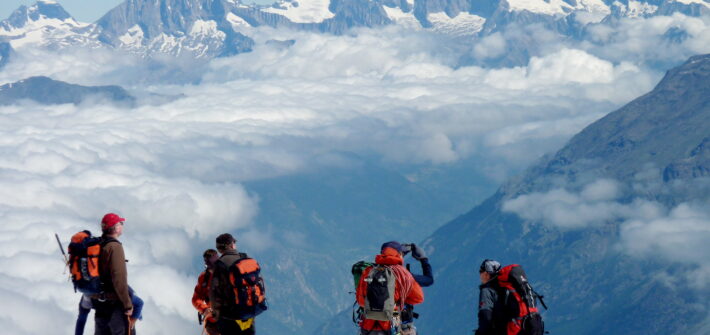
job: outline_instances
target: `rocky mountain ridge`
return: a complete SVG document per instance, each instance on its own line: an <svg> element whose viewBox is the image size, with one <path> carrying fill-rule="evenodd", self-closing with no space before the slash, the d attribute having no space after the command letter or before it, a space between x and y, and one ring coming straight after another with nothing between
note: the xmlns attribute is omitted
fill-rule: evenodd
<svg viewBox="0 0 710 335"><path fill-rule="evenodd" d="M227 56L250 51L255 41L249 37L250 29L261 26L335 34L341 34L358 27L376 27L397 24L411 29L428 30L456 37L472 38L489 35L510 25L537 23L571 37L582 35L587 25L627 17L645 17L670 14L678 12L691 16L710 14L710 3L704 0L645 1L626 0L622 1L596 0L547 2L542 0L493 0L482 2L470 0L374 0L370 1L348 0L281 0L270 6L247 4L238 0L127 0L111 10L94 23L79 23L56 2L48 0L40 0L30 7L22 6L0 24L0 40L9 41L15 49L29 44L60 48L75 45L116 48L148 56L157 54L188 55L198 58Z"/></svg>
<svg viewBox="0 0 710 335"><path fill-rule="evenodd" d="M28 78L14 83L5 84L0 86L0 105L10 105L20 103L24 101L32 101L39 104L51 105L58 104L78 104L91 99L97 99L97 101L107 101L122 106L133 107L136 103L136 98L119 86L85 86L67 83L42 76Z"/></svg>
<svg viewBox="0 0 710 335"><path fill-rule="evenodd" d="M524 265L535 287L546 295L551 309L544 315L550 332L584 334L626 334L642 329L649 333L680 334L704 334L710 305L698 299L706 290L679 282L672 286L659 279L664 273L681 278L701 264L665 257L641 257L627 250L628 244L658 243L660 249L665 238L660 232L656 240L643 241L649 236L629 233L638 226L667 221L671 226L673 212L694 204L702 208L710 204L710 163L707 147L710 125L710 55L692 57L684 64L669 71L655 89L587 127L554 155L543 159L521 176L508 182L498 192L475 208L437 230L425 243L435 265L437 281L449 284L430 288L427 301L420 309L423 316L420 329L430 334L449 334L475 329L476 264L486 258L495 258L504 263L519 263ZM631 281L626 279L643 277L647 280ZM462 294L451 295L452 290Z"/></svg>

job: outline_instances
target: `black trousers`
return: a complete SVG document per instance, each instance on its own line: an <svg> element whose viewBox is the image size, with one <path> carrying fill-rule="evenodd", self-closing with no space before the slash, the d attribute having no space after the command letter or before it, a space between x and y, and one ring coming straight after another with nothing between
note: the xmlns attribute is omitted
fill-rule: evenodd
<svg viewBox="0 0 710 335"><path fill-rule="evenodd" d="M123 307L120 301L110 301L100 302L97 300L92 300L92 303L95 310L95 335L128 335L128 319L124 312Z"/></svg>
<svg viewBox="0 0 710 335"><path fill-rule="evenodd" d="M241 329L235 320L220 318L217 323L220 335L255 335L255 327L253 323L251 327L247 329L242 331Z"/></svg>
<svg viewBox="0 0 710 335"><path fill-rule="evenodd" d="M220 335L218 327L217 322L210 322L204 321L205 323L205 330L208 335Z"/></svg>

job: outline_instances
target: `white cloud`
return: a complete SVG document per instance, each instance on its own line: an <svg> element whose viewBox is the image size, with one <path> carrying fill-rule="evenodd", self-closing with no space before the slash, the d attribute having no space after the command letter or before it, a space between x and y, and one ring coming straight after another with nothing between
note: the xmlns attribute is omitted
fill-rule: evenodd
<svg viewBox="0 0 710 335"><path fill-rule="evenodd" d="M690 17L678 13L668 16L656 16L648 18L629 18L621 19L616 26L612 27L602 23L589 28L589 40L593 43L586 46L585 50L604 58L618 62L623 61L653 61L657 62L682 61L690 55L710 52L710 16Z"/></svg>
<svg viewBox="0 0 710 335"><path fill-rule="evenodd" d="M654 204L646 201L637 201L627 205L615 202L620 193L620 184L614 180L600 179L587 185L578 194L561 188L542 193L537 192L522 195L504 202L502 209L509 212L514 212L524 219L539 222L564 229L577 229L600 225L625 217L632 216L638 213L656 211Z"/></svg>
<svg viewBox="0 0 710 335"><path fill-rule="evenodd" d="M697 203L683 203L675 207L666 214L648 219L630 219L622 225L620 232L620 244L623 250L632 256L647 258L659 258L668 262L689 265L693 267L684 274L685 281L691 286L700 289L710 289L710 260L706 257L710 252L710 247L707 242L710 238L710 201Z"/></svg>
<svg viewBox="0 0 710 335"><path fill-rule="evenodd" d="M272 234L264 227L254 227L252 221L258 211L259 198L240 183L297 173L317 165L344 165L334 152L352 152L397 164L446 164L475 156L500 178L559 146L573 134L607 112L651 89L660 76L642 60L658 46L649 44L625 47L622 42L641 38L630 34L614 38L625 25L598 39L613 48L607 51L599 42L567 46L547 31L535 35L547 47L525 66L495 69L459 65L458 60L470 50L428 32L413 33L396 27L335 36L265 29L253 31L258 42L273 39L296 39L292 48L276 48L261 44L251 53L215 60L206 65L183 59L154 59L149 61L101 50L67 50L57 52L22 49L0 74L0 82L11 82L36 74L82 84L121 84L137 91L184 95L160 106L143 106L130 110L94 103L54 106L27 105L0 107L0 298L4 300L0 326L17 334L39 334L38 325L57 325L57 333L69 333L78 300L63 275L52 232L59 232L65 241L80 229L98 230L98 219L110 210L127 217L125 241L131 283L146 301L146 310L157 311L139 325L146 334L180 334L198 331L188 299L196 276L192 262L219 232L240 231L248 251L272 245ZM649 212L659 218L663 210L648 202L614 205L620 189L613 181L599 181L578 194L564 189L517 199L509 205L534 219L546 219L568 229L598 224L613 217L644 218L632 213ZM708 25L702 20L673 19L690 35L672 55L676 59L707 48ZM511 43L509 34L495 35L472 47L479 57L495 58ZM526 208L533 201L547 205L546 209ZM632 53L640 53L629 62L618 61ZM298 242L303 236L285 233ZM649 250L642 243L633 250ZM656 24L642 19L640 25Z"/></svg>
<svg viewBox="0 0 710 335"><path fill-rule="evenodd" d="M129 268L129 281L133 282L132 286L144 301L154 304L163 314L176 314L186 320L192 320L197 313L189 302L196 284L196 276L188 276L181 273L172 268L153 264L144 266L135 266Z"/></svg>
<svg viewBox="0 0 710 335"><path fill-rule="evenodd" d="M656 279L674 286L689 286L696 289L705 290L710 288L710 260L706 257L710 250L707 242L710 238L710 199L703 198L688 202L683 202L671 208L658 202L637 198L629 203L622 203L619 199L625 195L619 183L608 179L600 179L585 186L577 193L561 188L542 193L525 194L504 202L502 210L515 213L524 219L564 230L593 228L605 224L620 223L618 245L621 252L634 257L658 260L667 264L676 264L681 266L673 275L663 272L656 274ZM668 185L664 188L684 191L692 193L693 186L685 184ZM636 180L635 184L647 184L656 180L648 179ZM700 180L691 182L703 184L707 181ZM631 189L639 190L639 186Z"/></svg>
<svg viewBox="0 0 710 335"><path fill-rule="evenodd" d="M500 32L497 32L482 38L480 42L475 44L473 48L473 53L476 58L481 59L495 58L501 56L506 50L507 44L505 39Z"/></svg>
<svg viewBox="0 0 710 335"><path fill-rule="evenodd" d="M3 223L0 229L0 280L3 285L2 300L13 305L19 299L15 312L5 311L8 316L1 321L4 328L32 334L45 332L27 320L25 315L41 314L42 328L55 324L56 333L70 333L79 297L73 293L62 266L53 233L58 231L65 244L73 233L83 229L99 232L98 222L104 213L114 211L127 218L123 239L129 264L129 282L146 301L149 315L139 328L151 334L172 334L199 331L189 299L196 276L190 262L202 252L197 246L212 245L214 236L222 232L248 228L257 212L257 199L236 182L214 182L207 178L189 178L203 173L193 167L180 174L174 166L190 166L197 155L189 156L188 151L199 152L202 147L211 147L211 143L191 143L201 139L184 128L173 134L169 121L159 125L129 111L111 107L66 105L54 107L26 106L18 113L13 107L0 111L3 122L0 137L0 217ZM181 135L186 135L176 147L187 151L161 147L161 143L171 143Z"/></svg>
<svg viewBox="0 0 710 335"><path fill-rule="evenodd" d="M3 316L0 321L3 326L3 331L11 332L14 334L35 334L46 333L49 327L58 334L72 333L74 327L72 321L76 318L68 311L63 310L53 303L44 303L40 305L37 301L29 300L27 296L14 291L2 288L0 292L4 302L0 306L0 312ZM7 281L0 277L1 282ZM78 299L77 303L72 306L78 306Z"/></svg>
<svg viewBox="0 0 710 335"><path fill-rule="evenodd" d="M576 83L609 83L613 81L614 77L614 65L610 62L595 57L581 50L567 49L562 49L556 54L542 58L536 57L531 58L528 68L528 76L541 81L563 82Z"/></svg>

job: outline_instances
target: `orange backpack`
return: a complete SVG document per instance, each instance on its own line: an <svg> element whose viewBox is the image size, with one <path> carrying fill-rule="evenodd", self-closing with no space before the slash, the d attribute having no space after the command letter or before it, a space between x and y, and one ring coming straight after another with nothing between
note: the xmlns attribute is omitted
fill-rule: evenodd
<svg viewBox="0 0 710 335"><path fill-rule="evenodd" d="M256 260L246 257L236 261L233 265L229 266L229 281L233 292L234 298L233 310L238 318L245 320L257 316L267 309L265 293L265 287L263 279L260 275L260 267Z"/></svg>
<svg viewBox="0 0 710 335"><path fill-rule="evenodd" d="M101 282L99 276L99 257L102 239L99 237L92 237L91 232L86 229L73 235L70 243L68 247L69 256L69 267L71 272L71 276L75 291L90 295L102 293Z"/></svg>

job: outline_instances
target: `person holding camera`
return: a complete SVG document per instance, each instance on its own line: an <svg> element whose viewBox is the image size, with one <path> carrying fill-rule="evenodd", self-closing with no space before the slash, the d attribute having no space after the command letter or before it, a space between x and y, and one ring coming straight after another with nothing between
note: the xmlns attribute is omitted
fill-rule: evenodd
<svg viewBox="0 0 710 335"><path fill-rule="evenodd" d="M420 247L413 243L408 244L404 244L403 247L404 254L411 253L412 258L420 262L422 270L422 275L412 274L416 282L422 287L427 287L433 285L434 282L432 266L430 265L429 260L424 250ZM409 270L409 263L408 268Z"/></svg>
<svg viewBox="0 0 710 335"><path fill-rule="evenodd" d="M433 285L434 282L432 266L430 265L429 260L424 250L420 247L413 243L408 244L403 244L403 253L406 254L411 253L412 258L420 262L422 274L417 274L411 273L415 281L422 287L427 287ZM402 313L402 335L417 335L416 328L414 324L414 319L420 316L414 312L414 305L406 305ZM407 264L407 269L411 272L409 264Z"/></svg>

